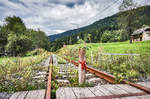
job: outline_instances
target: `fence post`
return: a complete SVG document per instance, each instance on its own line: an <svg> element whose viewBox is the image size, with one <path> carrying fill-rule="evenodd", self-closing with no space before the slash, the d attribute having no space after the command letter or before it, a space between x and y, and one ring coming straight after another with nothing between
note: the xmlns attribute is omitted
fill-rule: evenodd
<svg viewBox="0 0 150 99"><path fill-rule="evenodd" d="M80 48L79 49L79 65L78 69L79 77L79 84L86 82L85 81L86 65L85 56L86 51L84 50L86 49Z"/></svg>

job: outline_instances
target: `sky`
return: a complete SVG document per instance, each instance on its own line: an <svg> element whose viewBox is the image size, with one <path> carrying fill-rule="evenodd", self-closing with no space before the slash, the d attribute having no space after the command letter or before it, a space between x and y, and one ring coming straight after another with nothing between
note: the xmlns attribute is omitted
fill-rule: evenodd
<svg viewBox="0 0 150 99"><path fill-rule="evenodd" d="M61 33L68 30L75 29L78 27L82 27L90 24L100 19L102 19L108 16L110 16L118 12L119 12L118 6L119 7L122 1L123 0L0 0L0 25L3 25L4 23L4 18L8 16L13 16L13 15L21 17L27 28L31 28L36 30L39 29L45 32L47 36L48 35L51 35ZM150 0L135 0L138 4L143 5L150 5Z"/></svg>

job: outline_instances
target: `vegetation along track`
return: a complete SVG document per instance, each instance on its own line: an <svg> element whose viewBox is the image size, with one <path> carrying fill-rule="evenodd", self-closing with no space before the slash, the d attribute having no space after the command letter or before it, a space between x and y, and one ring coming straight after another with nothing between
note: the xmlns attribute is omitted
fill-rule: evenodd
<svg viewBox="0 0 150 99"><path fill-rule="evenodd" d="M111 75L97 70L91 67L87 66L87 71L88 71L93 74L94 74L99 77L103 79L104 79L110 83L114 84L115 82L115 77ZM137 88L144 91L149 94L150 94L150 89L143 86L139 84L137 84L124 80L120 83L122 83L127 84ZM78 63L72 60L65 58L64 57L65 60L75 65L76 66L78 66Z"/></svg>

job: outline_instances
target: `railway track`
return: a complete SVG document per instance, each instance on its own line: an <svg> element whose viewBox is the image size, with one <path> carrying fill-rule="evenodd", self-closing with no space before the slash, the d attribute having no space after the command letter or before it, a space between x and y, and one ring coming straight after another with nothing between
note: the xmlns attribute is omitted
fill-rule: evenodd
<svg viewBox="0 0 150 99"><path fill-rule="evenodd" d="M47 77L47 84L46 82L47 86L46 91L45 90L45 95L44 99L51 99L51 87L52 73L52 69L53 61L53 57L51 56L50 58L48 70L48 76L47 74L48 79Z"/></svg>
<svg viewBox="0 0 150 99"><path fill-rule="evenodd" d="M94 74L99 77L103 79L104 79L110 83L114 84L115 82L115 77L111 75L101 71L99 71L91 67L87 66L87 71L88 71L93 74ZM131 81L123 80L121 83L130 85L131 86L135 87L147 93L148 94L150 94L150 88L148 88L142 85L135 83L129 82ZM72 60L65 58L64 57L65 60L75 65L76 66L78 66L78 63Z"/></svg>
<svg viewBox="0 0 150 99"><path fill-rule="evenodd" d="M112 84L115 84L115 78L114 76L98 70L93 68L89 66L87 66L87 70L88 72L93 74L94 75L95 75L100 78L103 79ZM150 88L148 88L140 84L130 82L126 80L124 80L120 83L125 84L126 84L141 90L142 91L144 92L142 93L138 94L140 93L134 94L135 96L138 95L136 96L141 95L143 95L150 94ZM51 65L50 65L48 71L49 69L48 73L47 88L45 94L45 99L51 99L51 86L52 72ZM72 60L65 58L64 58L66 61L70 63L76 65L74 66L78 67L78 63ZM50 60L50 64L54 64L53 63L53 57L51 56ZM131 94L127 95L130 96L130 95Z"/></svg>

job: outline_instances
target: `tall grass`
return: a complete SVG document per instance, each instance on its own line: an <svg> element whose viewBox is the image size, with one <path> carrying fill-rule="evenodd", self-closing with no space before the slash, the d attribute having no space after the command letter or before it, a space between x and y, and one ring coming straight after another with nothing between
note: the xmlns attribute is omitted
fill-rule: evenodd
<svg viewBox="0 0 150 99"><path fill-rule="evenodd" d="M117 80L126 79L134 81L138 81L140 77L147 76L150 74L150 41L145 41L147 42L135 42L132 44L127 43L129 42L125 42L107 43L95 43L85 44L69 45L68 47L60 49L58 52L58 54L62 56L66 56L68 58L78 61L78 49L81 47L86 49L86 58L87 64L89 64L100 70L103 70L108 72L114 75L118 78L120 78ZM105 55L105 53L118 53L125 54L123 53L134 54L139 54L139 56L125 55Z"/></svg>
<svg viewBox="0 0 150 99"><path fill-rule="evenodd" d="M38 66L35 65L38 64L43 60L47 58L50 54L49 52L44 51L44 52L40 54L35 56L26 57L20 58L22 57L13 58L15 59L9 58L11 59L7 58L1 65L0 63L0 92L7 91L7 92L11 92L27 90L35 89L39 88L44 87L44 86L43 82L37 82L33 81L32 77L34 76L35 71L45 70L47 68Z"/></svg>

